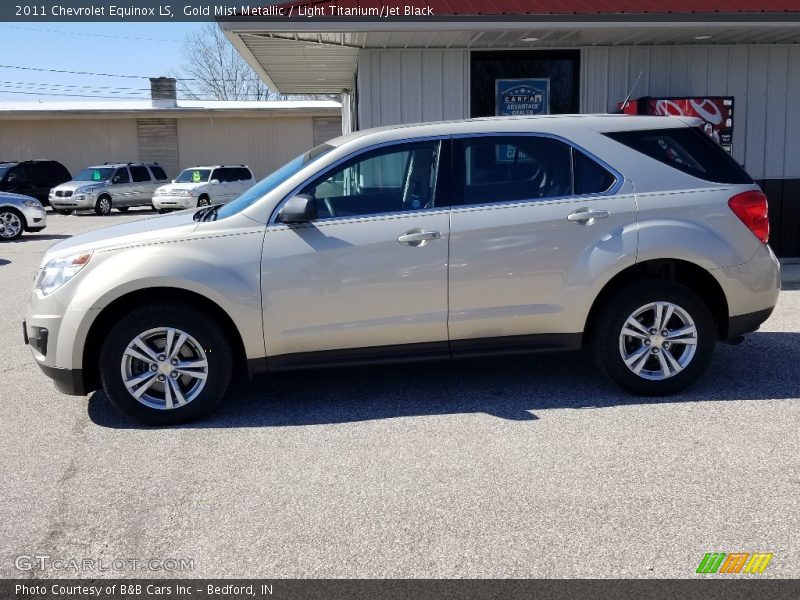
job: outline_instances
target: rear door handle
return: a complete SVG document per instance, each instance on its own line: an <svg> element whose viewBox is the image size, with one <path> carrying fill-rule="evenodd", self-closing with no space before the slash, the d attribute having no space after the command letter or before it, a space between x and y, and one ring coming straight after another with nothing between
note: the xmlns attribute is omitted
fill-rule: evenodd
<svg viewBox="0 0 800 600"><path fill-rule="evenodd" d="M581 208L567 215L567 220L569 221L576 222L582 225L592 225L597 219L606 218L610 216L609 212L605 210L598 210L586 208Z"/></svg>
<svg viewBox="0 0 800 600"><path fill-rule="evenodd" d="M400 235L397 239L398 243L414 246L422 246L428 241L441 238L440 232L436 231L428 231L420 229L412 229Z"/></svg>

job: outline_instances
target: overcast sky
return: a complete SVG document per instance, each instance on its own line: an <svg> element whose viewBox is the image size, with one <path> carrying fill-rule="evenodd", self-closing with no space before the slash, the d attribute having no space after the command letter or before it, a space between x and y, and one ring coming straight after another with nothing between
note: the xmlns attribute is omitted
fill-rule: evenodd
<svg viewBox="0 0 800 600"><path fill-rule="evenodd" d="M204 23L154 23L22 23L16 24L0 23L0 65L126 75L153 76L167 75L173 70L180 70L182 40L186 34L203 27ZM116 98L149 98L149 82L144 78L136 79L55 73L0 67L0 101L41 101L92 100L65 94L104 96Z"/></svg>

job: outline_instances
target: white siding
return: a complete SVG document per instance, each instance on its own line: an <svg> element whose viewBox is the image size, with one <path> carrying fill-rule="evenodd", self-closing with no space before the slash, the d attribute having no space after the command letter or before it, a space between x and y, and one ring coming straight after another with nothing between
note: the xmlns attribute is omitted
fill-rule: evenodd
<svg viewBox="0 0 800 600"><path fill-rule="evenodd" d="M381 125L463 118L469 115L469 52L465 50L363 50L358 57L358 127L362 129Z"/></svg>
<svg viewBox="0 0 800 600"><path fill-rule="evenodd" d="M582 112L607 112L624 99L641 71L643 75L634 92L634 97L667 95L674 96L732 95L735 99L733 154L755 178L777 178L800 177L800 118L792 113L794 102L800 95L800 46L763 46L672 47L645 47L583 48L581 61Z"/></svg>
<svg viewBox="0 0 800 600"><path fill-rule="evenodd" d="M137 128L135 119L67 119L63 120L0 120L0 160L21 160L37 158L47 158L57 160L63 164L73 175L88 165L119 161L126 162L139 160L137 141Z"/></svg>

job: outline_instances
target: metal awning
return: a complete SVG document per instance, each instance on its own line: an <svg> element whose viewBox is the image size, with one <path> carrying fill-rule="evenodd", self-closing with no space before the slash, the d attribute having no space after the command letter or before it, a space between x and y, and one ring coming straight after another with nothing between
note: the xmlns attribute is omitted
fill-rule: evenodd
<svg viewBox="0 0 800 600"><path fill-rule="evenodd" d="M363 20L278 18L268 21L242 20L219 23L222 29L241 54L271 88L282 93L336 93L353 89L359 51L363 49L505 49L570 48L593 46L668 45L800 44L800 0L787 0L798 5L796 11L780 13L768 12L751 13L739 12L708 14L687 13L671 14L598 14L496 15L490 19L459 15L429 20Z"/></svg>

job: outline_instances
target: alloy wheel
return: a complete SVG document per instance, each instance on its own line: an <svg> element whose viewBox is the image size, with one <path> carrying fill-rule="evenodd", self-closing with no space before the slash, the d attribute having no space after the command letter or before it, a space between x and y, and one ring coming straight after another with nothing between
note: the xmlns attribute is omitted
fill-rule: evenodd
<svg viewBox="0 0 800 600"><path fill-rule="evenodd" d="M17 214L11 211L0 212L0 237L4 239L13 239L19 235L22 229L22 224L21 220Z"/></svg>
<svg viewBox="0 0 800 600"><path fill-rule="evenodd" d="M644 379L656 381L667 379L683 371L691 362L696 352L698 340L698 332L696 324L688 312L674 303L662 301L655 301L640 307L627 318L619 335L619 351L626 366L636 375Z"/></svg>
<svg viewBox="0 0 800 600"><path fill-rule="evenodd" d="M180 329L168 327L160 327L141 332L127 346L122 356L121 365L122 381L129 393L140 403L150 408L161 410L170 410L184 406L196 398L202 391L206 384L209 370L208 360L202 347L195 338Z"/></svg>

